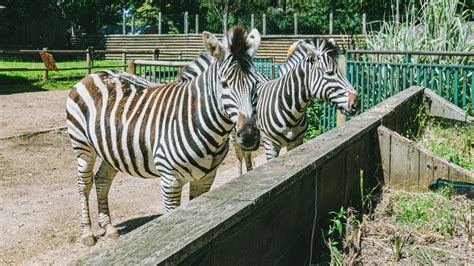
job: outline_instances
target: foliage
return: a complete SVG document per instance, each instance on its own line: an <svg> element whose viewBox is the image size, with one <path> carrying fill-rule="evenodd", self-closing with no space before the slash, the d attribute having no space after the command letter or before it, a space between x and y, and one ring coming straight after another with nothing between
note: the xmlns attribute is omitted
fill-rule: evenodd
<svg viewBox="0 0 474 266"><path fill-rule="evenodd" d="M470 170L474 170L474 159L471 153L471 149L474 143L474 128L472 125L460 123L452 123L448 121L438 120L433 119L428 121L421 138L419 142L435 153L464 168Z"/></svg>
<svg viewBox="0 0 474 266"><path fill-rule="evenodd" d="M307 108L306 113L308 121L308 128L305 136L305 140L309 140L321 134L325 131L323 127L319 124L319 121L322 116L321 108L320 107L321 103L316 99L312 99L309 104Z"/></svg>
<svg viewBox="0 0 474 266"><path fill-rule="evenodd" d="M467 22L471 16L472 10L464 9L469 7L464 5L462 0L427 0L422 2L422 5L418 11L413 4L410 9L406 10L405 16L403 21L399 23L392 20L385 20L381 22L380 31L370 31L365 38L365 42L358 42L359 48L373 50L416 51L424 50L429 51L473 51L474 47L474 41L469 39L469 33L467 30ZM470 57L447 57L415 56L410 60L414 63L424 63L428 62L432 63L451 64L455 63L460 64L466 64ZM402 57L394 55L367 55L371 59L383 62L401 62L406 59Z"/></svg>

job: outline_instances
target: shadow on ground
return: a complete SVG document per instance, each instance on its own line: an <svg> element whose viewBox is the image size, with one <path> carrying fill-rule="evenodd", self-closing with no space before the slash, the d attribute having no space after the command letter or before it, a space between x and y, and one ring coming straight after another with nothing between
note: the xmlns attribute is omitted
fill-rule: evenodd
<svg viewBox="0 0 474 266"><path fill-rule="evenodd" d="M128 220L121 223L116 226L119 230L121 236L122 235L126 234L151 221L161 216L161 214L156 214L158 215L153 215L142 217L140 217Z"/></svg>

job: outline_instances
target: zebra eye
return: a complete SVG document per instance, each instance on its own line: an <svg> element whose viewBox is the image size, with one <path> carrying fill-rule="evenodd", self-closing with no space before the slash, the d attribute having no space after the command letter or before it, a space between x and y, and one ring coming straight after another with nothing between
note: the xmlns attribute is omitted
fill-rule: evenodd
<svg viewBox="0 0 474 266"><path fill-rule="evenodd" d="M330 76L336 75L334 74L336 73L332 70L328 70L330 71L326 71L326 74Z"/></svg>
<svg viewBox="0 0 474 266"><path fill-rule="evenodd" d="M224 88L228 87L228 85L227 81L223 80L222 79L221 84Z"/></svg>

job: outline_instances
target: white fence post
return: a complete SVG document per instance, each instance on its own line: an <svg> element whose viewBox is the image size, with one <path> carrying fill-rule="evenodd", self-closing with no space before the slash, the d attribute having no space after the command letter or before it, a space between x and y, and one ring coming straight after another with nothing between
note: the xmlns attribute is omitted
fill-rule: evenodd
<svg viewBox="0 0 474 266"><path fill-rule="evenodd" d="M254 14L251 14L251 29L255 28L255 23Z"/></svg>
<svg viewBox="0 0 474 266"><path fill-rule="evenodd" d="M333 33L333 12L330 13L329 22L329 34L332 35Z"/></svg>
<svg viewBox="0 0 474 266"><path fill-rule="evenodd" d="M184 14L184 34L188 34L188 11L185 11Z"/></svg>
<svg viewBox="0 0 474 266"><path fill-rule="evenodd" d="M136 15L132 14L132 18L131 23L132 24L131 27L131 34L133 35L135 32L135 16Z"/></svg>
<svg viewBox="0 0 474 266"><path fill-rule="evenodd" d="M160 11L158 14L158 34L160 34L161 36L162 32L162 14Z"/></svg>
<svg viewBox="0 0 474 266"><path fill-rule="evenodd" d="M365 36L367 32L366 29L366 13L363 13L362 22L362 32Z"/></svg>
<svg viewBox="0 0 474 266"><path fill-rule="evenodd" d="M298 16L296 12L294 15L294 35L298 35Z"/></svg>
<svg viewBox="0 0 474 266"><path fill-rule="evenodd" d="M197 13L195 16L195 33L198 34L199 34L199 16Z"/></svg>
<svg viewBox="0 0 474 266"><path fill-rule="evenodd" d="M262 34L265 35L266 35L266 16L265 12L262 16Z"/></svg>
<svg viewBox="0 0 474 266"><path fill-rule="evenodd" d="M223 33L225 34L227 31L227 14L224 14L223 21Z"/></svg>
<svg viewBox="0 0 474 266"><path fill-rule="evenodd" d="M125 35L126 33L126 14L127 13L123 12L122 21L123 19L122 24L122 34Z"/></svg>

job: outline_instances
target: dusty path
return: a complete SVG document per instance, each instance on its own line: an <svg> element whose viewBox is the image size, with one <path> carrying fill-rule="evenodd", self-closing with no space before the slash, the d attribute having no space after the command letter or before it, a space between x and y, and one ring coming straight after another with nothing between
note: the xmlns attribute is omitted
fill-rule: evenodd
<svg viewBox="0 0 474 266"><path fill-rule="evenodd" d="M0 191L0 264L63 264L100 247L109 244L101 241L94 247L84 247L79 242L79 201L76 185L75 159L65 130L56 130L19 136L27 132L35 132L64 125L64 109L67 91L17 94L0 97ZM109 198L113 221L124 234L147 222L164 214L158 179L146 180L118 174L111 189ZM219 169L213 189L238 176L238 170L232 149ZM91 203L92 219L97 235L101 232L96 225L97 217L95 196L92 192ZM183 203L187 202L188 190L186 185L183 195ZM264 161L260 155L258 165Z"/></svg>

